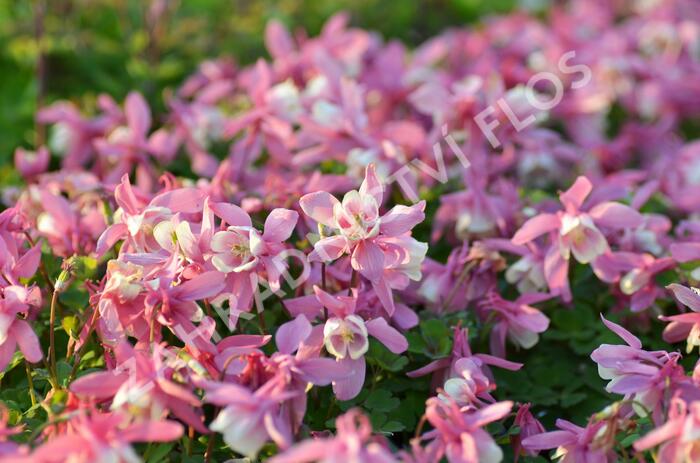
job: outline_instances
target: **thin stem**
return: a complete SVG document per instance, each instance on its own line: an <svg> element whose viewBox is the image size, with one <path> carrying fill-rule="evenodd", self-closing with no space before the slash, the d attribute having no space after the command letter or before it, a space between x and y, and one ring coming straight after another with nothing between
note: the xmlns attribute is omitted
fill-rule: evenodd
<svg viewBox="0 0 700 463"><path fill-rule="evenodd" d="M34 389L32 374L31 367L28 361L27 362L25 358L25 367L27 378L30 397L32 406L36 406L37 402Z"/></svg>
<svg viewBox="0 0 700 463"><path fill-rule="evenodd" d="M49 348L50 358L50 371L51 375L56 385L58 385L58 381L56 364L55 345L55 330L54 332L55 318L56 307L58 296L58 291L54 290L52 296L50 310L50 328L49 332L50 344Z"/></svg>
<svg viewBox="0 0 700 463"><path fill-rule="evenodd" d="M216 438L216 433L212 432L209 439L206 450L204 454L205 459L205 463L210 463Z"/></svg>

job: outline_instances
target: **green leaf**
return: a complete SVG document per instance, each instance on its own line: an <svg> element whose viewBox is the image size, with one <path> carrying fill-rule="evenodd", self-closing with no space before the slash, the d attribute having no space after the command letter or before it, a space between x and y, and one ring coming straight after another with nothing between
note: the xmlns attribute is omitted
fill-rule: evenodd
<svg viewBox="0 0 700 463"><path fill-rule="evenodd" d="M64 317L61 322L61 324L64 330L71 338L76 339L78 335L79 325L79 321L77 317L69 315Z"/></svg>
<svg viewBox="0 0 700 463"><path fill-rule="evenodd" d="M364 404L369 410L386 411L390 411L396 408L400 405L400 401L396 398L392 396L390 392L384 389L380 389L371 393L368 397Z"/></svg>
<svg viewBox="0 0 700 463"><path fill-rule="evenodd" d="M147 463L157 463L163 461L170 451L171 451L175 444L173 443L162 443L158 445L149 449L147 453Z"/></svg>

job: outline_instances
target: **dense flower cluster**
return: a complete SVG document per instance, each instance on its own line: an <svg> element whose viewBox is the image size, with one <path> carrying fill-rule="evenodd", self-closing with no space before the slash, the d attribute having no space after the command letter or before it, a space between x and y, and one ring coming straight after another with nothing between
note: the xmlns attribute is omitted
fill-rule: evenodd
<svg viewBox="0 0 700 463"><path fill-rule="evenodd" d="M122 103L102 94L90 116L68 101L41 108L37 120L52 127L49 145L15 151L15 166L27 186L3 189L4 212L0 213L0 368L22 381L25 360L31 411L6 402L0 422L0 457L9 462L112 462L161 461L171 449L209 461L242 456L276 462L488 462L548 455L568 463L650 458L665 463L700 461L700 366L693 367L700 342L700 234L700 142L686 141L700 115L700 9L694 0L608 2L576 0L552 8L543 20L520 13L487 19L482 27L450 30L413 50L351 26L343 13L330 18L318 37L292 36L279 22L270 21L264 37L271 58L242 68L226 60L209 61L165 100L167 113L155 117L142 95L132 91ZM585 278L608 297L599 323L622 341L597 344L586 353L606 384L610 405L580 424L557 418L555 430L546 431L541 407L508 399L497 387L497 373L529 369L518 355L542 342L556 313L581 311L576 286ZM353 406L369 402L368 393L382 410L396 393L409 416L401 428ZM663 326L664 348L649 351L632 331L648 334ZM427 339L435 326L449 327L445 335Z"/></svg>

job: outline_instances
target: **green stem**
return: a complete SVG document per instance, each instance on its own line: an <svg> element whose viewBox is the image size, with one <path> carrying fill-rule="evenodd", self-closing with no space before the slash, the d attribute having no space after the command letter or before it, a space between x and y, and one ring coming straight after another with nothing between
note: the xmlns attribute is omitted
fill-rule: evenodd
<svg viewBox="0 0 700 463"><path fill-rule="evenodd" d="M37 403L33 382L32 373L31 367L28 361L27 362L25 358L25 367L27 378L29 391L32 407L36 405Z"/></svg>

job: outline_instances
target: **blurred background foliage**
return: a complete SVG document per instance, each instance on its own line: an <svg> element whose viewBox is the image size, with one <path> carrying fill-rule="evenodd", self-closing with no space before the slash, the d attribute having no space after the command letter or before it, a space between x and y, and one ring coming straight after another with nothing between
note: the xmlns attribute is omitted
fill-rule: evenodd
<svg viewBox="0 0 700 463"><path fill-rule="evenodd" d="M36 133L33 123L37 105L67 98L89 111L99 93L107 92L119 101L133 88L144 93L157 114L162 108L161 92L182 82L205 59L230 55L238 64L248 64L267 54L262 40L265 23L272 18L280 19L293 31L304 30L310 35L317 34L328 17L338 11L349 11L353 25L377 31L386 39L399 39L413 46L449 27L473 23L487 15L510 11L515 0L360 0L280 0L65 0L0 0L0 165L3 172L0 181L12 172L10 162L15 146L33 147L44 135ZM154 4L163 9L154 15Z"/></svg>

